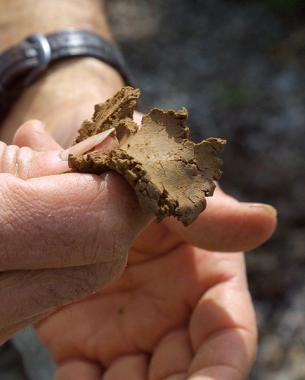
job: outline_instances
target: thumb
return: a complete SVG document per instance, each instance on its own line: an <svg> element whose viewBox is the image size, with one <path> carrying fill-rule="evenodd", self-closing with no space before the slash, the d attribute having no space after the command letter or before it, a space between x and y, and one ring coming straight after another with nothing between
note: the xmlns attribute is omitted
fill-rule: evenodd
<svg viewBox="0 0 305 380"><path fill-rule="evenodd" d="M93 149L104 151L108 151L116 147L117 143L115 139L110 136L114 129L110 129L97 135L91 137L77 144L70 148L63 150L55 141L44 129L39 121L29 121L20 127L15 135L14 140L15 145L10 145L0 142L0 173L8 173L20 178L26 179L63 173L70 170L68 164L68 158L69 154L73 154L77 155L85 153Z"/></svg>
<svg viewBox="0 0 305 380"><path fill-rule="evenodd" d="M185 240L199 247L207 250L223 252L235 252L252 250L270 238L274 231L277 223L276 210L270 205L255 203L248 203L240 202L224 193L218 186L214 196L208 200L206 209L198 218L194 223L187 227L176 221L171 218L164 220L164 223L168 229L177 234Z"/></svg>
<svg viewBox="0 0 305 380"><path fill-rule="evenodd" d="M14 144L20 147L29 147L36 151L59 150L62 148L45 129L44 125L41 121L37 120L29 120L20 126L16 132L13 139L13 144Z"/></svg>

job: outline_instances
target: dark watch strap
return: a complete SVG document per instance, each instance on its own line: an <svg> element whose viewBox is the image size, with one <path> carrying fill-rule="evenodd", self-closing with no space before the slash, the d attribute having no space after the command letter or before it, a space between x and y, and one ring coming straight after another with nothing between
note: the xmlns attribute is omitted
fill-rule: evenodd
<svg viewBox="0 0 305 380"><path fill-rule="evenodd" d="M64 59L76 57L92 57L107 63L119 72L126 84L131 84L129 72L120 51L113 45L94 33L86 31L74 29L67 29L67 30L51 34L44 36L39 34L35 34L27 38L18 45L12 47L0 54L0 120L6 115L12 102L22 93L23 89L29 85L51 65Z"/></svg>

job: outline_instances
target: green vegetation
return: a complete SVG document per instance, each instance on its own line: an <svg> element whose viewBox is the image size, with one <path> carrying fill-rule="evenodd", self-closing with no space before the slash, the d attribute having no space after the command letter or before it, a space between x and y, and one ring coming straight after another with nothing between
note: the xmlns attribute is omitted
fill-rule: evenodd
<svg viewBox="0 0 305 380"><path fill-rule="evenodd" d="M250 90L239 85L233 83L227 82L222 83L222 90L218 98L218 104L222 109L229 110L239 110L247 106L252 99L254 95Z"/></svg>

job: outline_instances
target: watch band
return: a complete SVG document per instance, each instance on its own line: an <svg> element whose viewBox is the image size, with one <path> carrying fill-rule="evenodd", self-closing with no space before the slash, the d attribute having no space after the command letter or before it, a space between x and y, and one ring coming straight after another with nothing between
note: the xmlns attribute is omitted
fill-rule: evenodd
<svg viewBox="0 0 305 380"><path fill-rule="evenodd" d="M0 120L6 115L12 102L22 93L23 89L35 81L35 79L51 65L64 59L76 57L92 57L102 61L108 64L117 70L127 84L131 84L130 75L121 53L116 47L94 33L76 29L68 29L63 31L50 34L45 36L38 34L30 36L20 43L4 51L0 56Z"/></svg>

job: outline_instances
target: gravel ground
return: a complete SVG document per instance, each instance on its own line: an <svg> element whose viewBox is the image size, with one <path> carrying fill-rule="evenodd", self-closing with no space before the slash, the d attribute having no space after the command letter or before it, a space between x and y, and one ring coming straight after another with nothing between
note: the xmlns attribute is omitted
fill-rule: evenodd
<svg viewBox="0 0 305 380"><path fill-rule="evenodd" d="M279 209L279 229L273 239L255 252L247 255L250 286L255 302L261 335L259 352L255 367L251 375L251 380L298 380L305 379L305 212L305 179L304 175L305 159L304 151L305 139L305 27L273 12L263 3L216 0L110 0L108 4L109 15L114 32L124 52L139 87L143 90L142 103L144 111L153 106L176 108L186 106L190 112L190 124L196 139L213 135L229 139L224 156L225 164L225 174L221 183L225 190L245 201L257 200L271 203Z"/></svg>

